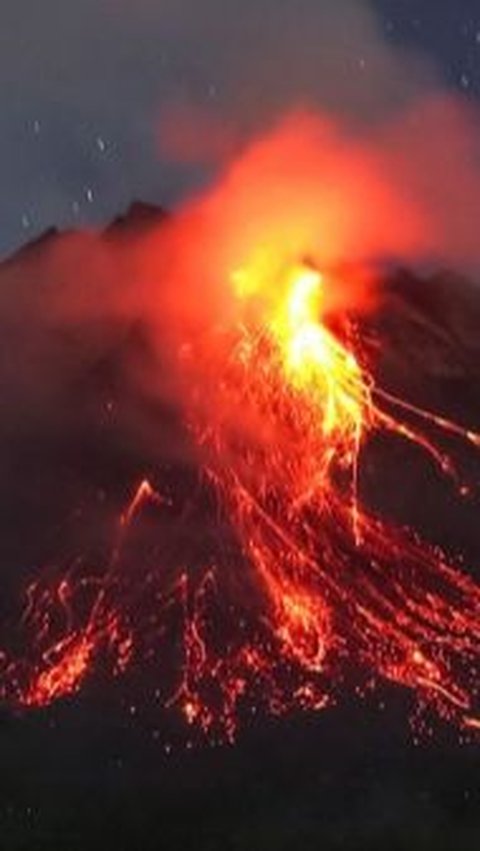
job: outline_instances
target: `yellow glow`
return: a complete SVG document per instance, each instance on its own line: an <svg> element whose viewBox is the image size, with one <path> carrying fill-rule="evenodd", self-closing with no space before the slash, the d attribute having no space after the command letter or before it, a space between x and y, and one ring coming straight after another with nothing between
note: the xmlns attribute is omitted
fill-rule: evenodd
<svg viewBox="0 0 480 851"><path fill-rule="evenodd" d="M368 402L368 392L360 366L354 357L329 330L323 322L324 280L320 272L306 263L297 264L282 274L266 274L266 262L235 272L234 283L237 294L242 299L254 298L262 326L277 345L283 371L291 386L308 397L319 418L318 423L326 434L335 432L339 435L360 431Z"/></svg>
<svg viewBox="0 0 480 851"><path fill-rule="evenodd" d="M289 277L285 298L280 302L277 313L273 320L272 328L281 346L286 371L297 384L304 385L310 381L317 370L328 366L328 350L320 321L323 279L319 272L304 265L294 269Z"/></svg>

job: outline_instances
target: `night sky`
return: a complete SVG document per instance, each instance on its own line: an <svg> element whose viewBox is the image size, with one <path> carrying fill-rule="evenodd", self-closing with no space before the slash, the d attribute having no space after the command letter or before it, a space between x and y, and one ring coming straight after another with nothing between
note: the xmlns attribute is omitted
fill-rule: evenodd
<svg viewBox="0 0 480 851"><path fill-rule="evenodd" d="M210 177L237 148L299 102L324 108L356 128L384 121L430 92L446 91L475 111L480 97L480 0L77 0L0 0L0 257L4 257L52 226L61 229L104 226L138 200L173 208ZM139 669L125 687L95 675L83 693L41 712L21 713L0 709L0 851L176 851L340 851L387 850L474 851L480 847L479 745L460 744L458 731L445 725L432 740L418 745L409 724L414 698L393 684L360 702L347 694L344 704L318 714L270 719L242 731L235 746L208 747L203 740L186 741L184 727L165 719L152 699L155 681ZM117 517L139 476L156 469L150 441L133 440L132 411L145 403L140 386L121 401L124 360L144 357L144 341L138 329L120 339L95 328L90 337L81 329L51 348L39 346L27 323L3 322L0 309L0 555L8 588L0 601L0 622L10 615L5 599L14 599L19 578L64 547L76 555L86 536L94 553L100 524ZM452 549L466 544L478 559L477 505L446 523L435 513L436 487L426 485L420 501L415 476L401 493L397 485L395 461L383 485L389 507L414 509L446 540L457 522ZM179 115L207 116L226 131L228 144L179 153L170 142ZM433 403L447 402L452 415L480 420L477 366L466 385L451 378L431 391ZM58 396L42 382L43 369L59 362L58 374L71 382ZM192 493L191 469L169 467L170 483ZM146 403L148 426L156 430L159 408ZM18 382L17 365L23 359L30 369ZM120 426L115 430L110 415L114 397ZM445 516L453 503L450 496L439 497ZM3 293L1 305L16 301Z"/></svg>
<svg viewBox="0 0 480 851"><path fill-rule="evenodd" d="M350 114L370 116L373 101L384 112L397 102L399 87L410 98L429 87L446 87L473 101L480 95L480 9L476 0L423 2L411 0L343 0L319 3L315 0L139 0L135 5L122 0L84 0L77 4L47 0L38 5L29 0L4 0L1 7L0 72L3 83L0 94L0 184L3 189L0 210L0 251L4 254L53 224L62 227L107 221L136 198L171 205L208 173L205 164L171 163L160 145L167 111L173 104L204 107L247 133L301 98L332 106ZM392 80L392 89L385 88L385 78Z"/></svg>

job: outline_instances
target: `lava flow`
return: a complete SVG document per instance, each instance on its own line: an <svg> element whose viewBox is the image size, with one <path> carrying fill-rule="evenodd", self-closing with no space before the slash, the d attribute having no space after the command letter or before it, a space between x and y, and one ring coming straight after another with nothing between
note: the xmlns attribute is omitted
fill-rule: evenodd
<svg viewBox="0 0 480 851"><path fill-rule="evenodd" d="M441 715L470 726L477 692L477 664L480 647L480 588L448 563L441 552L374 516L361 504L359 481L362 448L374 432L383 430L422 447L464 496L467 490L460 481L452 461L423 429L442 431L479 447L479 436L433 414L412 407L378 389L360 354L353 327L345 325L342 336L329 330L322 317L324 279L311 262L287 264L272 278L254 266L235 271L231 281L245 310L229 355L210 367L218 378L219 395L213 406L220 414L216 422L203 423L197 435L210 450L209 470L265 596L266 617L282 658L302 669L307 677L330 676L334 680L340 658L348 659L374 678L381 677L414 688L422 707L434 708ZM242 433L231 422L237 411L241 413ZM312 701L318 700L318 690L311 690Z"/></svg>

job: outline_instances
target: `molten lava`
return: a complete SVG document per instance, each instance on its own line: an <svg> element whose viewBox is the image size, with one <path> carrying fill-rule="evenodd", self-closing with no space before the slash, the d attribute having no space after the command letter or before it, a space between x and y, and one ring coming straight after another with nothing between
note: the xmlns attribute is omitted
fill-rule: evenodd
<svg viewBox="0 0 480 851"><path fill-rule="evenodd" d="M466 722L477 688L475 662L479 649L480 591L474 582L451 567L439 551L419 542L413 534L394 528L372 515L362 505L357 484L362 448L375 431L386 431L425 448L443 472L457 477L453 463L420 428L424 423L479 445L478 436L428 412L420 411L381 392L353 345L354 329L345 326L342 339L327 328L322 317L324 279L311 263L294 263L272 278L249 268L236 271L231 279L240 302L247 302L230 357L215 366L221 390L218 409L241 412L241 420L259 425L240 436L224 417L200 430L200 442L215 448L209 467L248 559L264 589L270 625L282 657L304 669L305 675L326 674L334 681L337 662L345 654L373 676L381 676L414 688L423 705L433 706L440 714ZM406 411L417 418L417 426L412 426ZM318 690L312 692L312 700L318 700ZM388 400L390 412L381 406Z"/></svg>

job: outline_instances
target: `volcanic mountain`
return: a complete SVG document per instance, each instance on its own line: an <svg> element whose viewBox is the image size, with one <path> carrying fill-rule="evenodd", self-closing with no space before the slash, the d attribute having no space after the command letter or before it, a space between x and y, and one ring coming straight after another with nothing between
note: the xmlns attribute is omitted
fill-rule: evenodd
<svg viewBox="0 0 480 851"><path fill-rule="evenodd" d="M240 557L225 514L219 513L210 482L206 481L174 400L153 394L143 377L155 367L149 334L140 317L115 309L111 283L117 270L90 261L92 240L107 246L123 267L126 249L137 252L148 237L162 229L170 219L162 209L138 203L98 234L49 231L0 265L0 384L4 411L0 427L2 564L5 590L1 610L7 652L23 651L25 640L12 625L12 611L24 622L18 600L28 587L33 596L28 605L41 606L32 623L36 630L58 629L50 598L45 611L35 578L40 567L51 578L62 608L91 606L90 590L78 601L64 600L62 578L95 562L93 586L112 560L112 531L119 518L135 515L135 492L149 504L128 545L123 569L129 571L128 588L115 578L115 594L129 596L128 621L143 622L141 640L145 657L150 659L149 636L157 627L152 576L160 559L167 578L174 575L176 561L207 564L220 547L234 565ZM358 332L375 357L375 379L387 393L474 431L480 423L479 342L480 294L475 283L449 271L423 275L404 269L385 266L378 274L380 298L375 312L358 319ZM418 449L395 436L374 437L362 456L361 494L372 511L401 527L411 527L455 558L464 556L472 579L480 553L477 529L478 500L460 501L444 474L429 463ZM131 634L110 613L102 627L115 647L117 674L131 651ZM27 691L26 704L48 702L60 689L56 658L48 663L39 692ZM75 644L75 666L68 664L65 694L77 691L76 674L90 663L91 646ZM458 448L458 457L466 464L469 490L478 480L480 463L469 447ZM199 714L203 726L210 727L210 714L201 715L197 695L178 698L189 723ZM297 687L301 705L320 706L323 701L305 683ZM310 646L310 626L304 624L291 641L316 657ZM267 662L256 660L259 688L271 689ZM188 642L197 640L187 635L187 653L204 652ZM237 672L226 689L230 701L232 687L241 679ZM91 310L92 293L99 293L98 310ZM213 628L223 633L225 612ZM156 502L171 505L164 516ZM81 633L77 624L71 634L76 642ZM426 437L436 426L426 423ZM171 534L181 518L181 532ZM106 280L109 298L102 301ZM162 611L171 604L162 597ZM179 579L172 578L177 594ZM406 409L406 426L412 417ZM64 650L64 639L56 643Z"/></svg>
<svg viewBox="0 0 480 851"><path fill-rule="evenodd" d="M179 664L203 665L196 629L209 611L210 577L202 587L200 618L192 623L178 564L194 571L218 556L244 579L245 566L210 479L204 475L175 398L151 393L151 376L158 367L143 318L112 308L112 271L91 262L92 244L105 243L119 259L116 269L125 271L125 246L134 251L171 220L163 210L138 203L99 234L50 231L0 264L0 385L2 404L0 427L0 538L3 593L0 602L0 667L3 701L3 752L13 771L3 773L4 833L28 835L24 815L33 805L39 847L51 848L53 835L73 847L94 845L95 822L104 827L105 811L117 847L139 845L131 825L145 819L141 847L153 848L166 841L183 848L197 848L202 830L218 838L218 847L253 847L261 834L262 847L316 847L319 831L331 847L384 847L384 831L398 835L402 849L416 837L423 847L443 847L446 801L468 849L478 846L478 810L474 794L468 812L465 788L476 789L476 762L455 746L424 752L413 749L405 721L414 701L399 675L353 698L341 689L343 680L357 682L356 671L345 669L335 701L325 710L309 675L298 683L289 665L280 672L297 691L294 708L314 712L254 722L265 691L270 712L280 712L278 682L271 681L276 663L270 643L251 649L249 616L255 620L256 592L241 582L228 588L247 596L239 606L215 613L212 642L224 650L233 631L247 641L242 668L222 668L217 654L212 678L216 688L229 674L227 697L237 698L246 662L257 664L250 704L240 709L244 729L235 749L209 750L183 751L199 711L193 681L177 679ZM375 365L375 380L390 394L477 432L480 425L480 292L476 283L448 270L425 274L385 265L378 273L379 300L374 312L358 317L359 333ZM461 442L454 448L473 495L461 500L449 480L418 448L394 435L374 435L361 458L361 494L373 513L400 528L409 526L446 553L469 580L479 580L478 499L474 491L480 477L479 456ZM400 615L416 610L419 588L411 558L404 565L411 592ZM464 605L460 587L442 623L452 622L452 635L462 642L462 624L455 633L455 620ZM317 659L320 648L310 646L309 622L295 636L297 648ZM376 591L387 590L401 575L387 558ZM180 618L177 599L161 597L170 575L186 609ZM126 623L112 619L105 603L126 602ZM105 630L108 647L93 657L89 643ZM108 298L92 308L107 276ZM88 632L93 604L100 632ZM45 641L50 635L61 639L53 654ZM165 708L166 678L175 683ZM354 564L345 587L358 580ZM352 843L343 840L346 824L351 826ZM168 718L172 705L184 721ZM430 590L441 594L445 576ZM420 610L418 625L430 627ZM113 564L113 582L103 591ZM171 748L181 743L172 763ZM359 554L358 573L366 569ZM161 653L151 652L160 639ZM448 434L439 438L449 448Z"/></svg>

